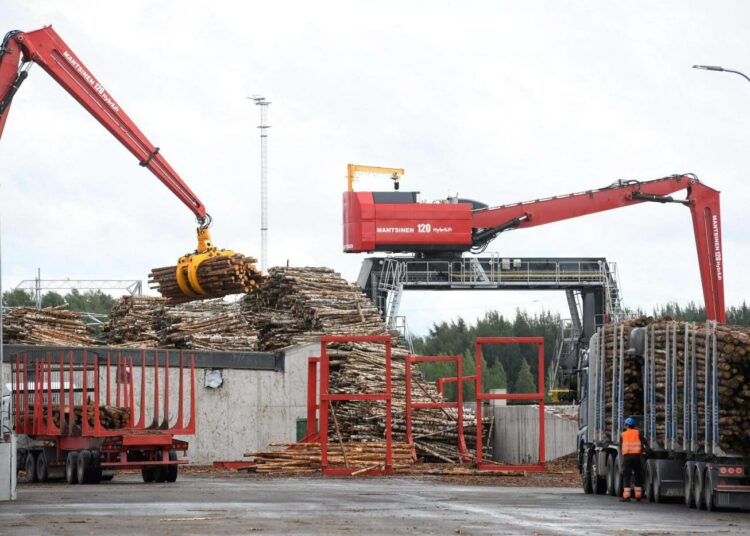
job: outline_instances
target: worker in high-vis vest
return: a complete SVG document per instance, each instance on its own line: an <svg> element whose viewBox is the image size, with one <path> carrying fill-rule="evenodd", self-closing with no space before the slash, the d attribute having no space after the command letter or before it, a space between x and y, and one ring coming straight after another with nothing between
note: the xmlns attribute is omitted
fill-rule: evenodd
<svg viewBox="0 0 750 536"><path fill-rule="evenodd" d="M622 501L630 501L631 495L631 487L633 487L634 497L636 501L640 501L642 497L643 465L642 459L646 446L639 431L635 426L635 421L632 417L628 417L624 422L625 429L621 435L620 453L622 456L622 474L623 494Z"/></svg>

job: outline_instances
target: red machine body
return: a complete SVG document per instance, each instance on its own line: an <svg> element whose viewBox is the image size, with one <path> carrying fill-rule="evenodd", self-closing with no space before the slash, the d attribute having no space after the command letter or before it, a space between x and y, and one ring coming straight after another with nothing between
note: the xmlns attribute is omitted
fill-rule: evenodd
<svg viewBox="0 0 750 536"><path fill-rule="evenodd" d="M344 206L344 251L349 252L376 251L430 250L436 248L440 250L451 249L461 251L471 248L472 215L471 204L433 204L409 202L412 192L397 193L387 192L345 192L343 200ZM377 202L378 197L391 202ZM407 202L393 202L401 199Z"/></svg>
<svg viewBox="0 0 750 536"><path fill-rule="evenodd" d="M649 181L619 181L605 188L494 207L459 199L438 203L417 203L417 192L345 192L343 200L344 252L351 253L383 251L398 253L436 254L483 250L491 240L504 231L537 226L647 202L680 203L690 208L707 315L710 320L725 322L723 262L721 239L720 192L702 183L693 175L676 175ZM682 190L688 191L685 199L675 200L669 195Z"/></svg>

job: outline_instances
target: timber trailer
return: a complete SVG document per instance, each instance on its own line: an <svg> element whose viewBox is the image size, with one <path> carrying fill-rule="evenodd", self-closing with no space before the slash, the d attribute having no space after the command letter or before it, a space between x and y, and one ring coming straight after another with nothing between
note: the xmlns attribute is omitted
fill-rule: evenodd
<svg viewBox="0 0 750 536"><path fill-rule="evenodd" d="M64 477L68 483L95 484L111 479L117 470L140 469L144 482L175 482L179 465L188 463L187 458L177 456L187 452L188 443L174 436L195 435L196 425L195 379L194 356L187 357L183 352L82 349L58 350L35 349L18 352L11 356L11 421L18 436L18 470L25 472L21 482L43 482ZM177 415L170 415L170 401ZM178 390L170 389L170 381Z"/></svg>
<svg viewBox="0 0 750 536"><path fill-rule="evenodd" d="M623 428L625 392L635 386L643 390L642 414L635 416L649 450L644 469L644 497L650 501L683 500L688 507L712 511L721 508L750 508L750 458L721 449L722 427L719 403L722 386L732 381L724 378L717 360L717 323L709 320L704 326L693 323L668 321L663 334L656 335L654 324L633 329L627 338L623 324L606 325L599 328L582 360L580 384L582 389L579 411L578 462L583 490L588 493L622 496L621 456L619 450L619 438ZM635 378L627 376L634 366L640 371ZM613 344L604 344L611 338L615 339Z"/></svg>

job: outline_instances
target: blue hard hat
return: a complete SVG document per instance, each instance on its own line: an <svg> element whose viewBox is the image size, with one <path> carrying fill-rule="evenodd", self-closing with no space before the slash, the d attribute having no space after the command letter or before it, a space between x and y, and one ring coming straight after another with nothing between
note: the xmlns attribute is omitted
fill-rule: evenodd
<svg viewBox="0 0 750 536"><path fill-rule="evenodd" d="M630 417L629 417L625 419L624 424L628 426L633 427L635 426L635 422L634 418Z"/></svg>

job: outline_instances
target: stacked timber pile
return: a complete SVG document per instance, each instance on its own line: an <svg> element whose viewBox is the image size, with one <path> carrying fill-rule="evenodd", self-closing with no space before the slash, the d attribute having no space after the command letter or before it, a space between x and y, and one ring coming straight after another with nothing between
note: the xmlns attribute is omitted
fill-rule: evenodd
<svg viewBox="0 0 750 536"><path fill-rule="evenodd" d="M181 290L177 282L176 272L177 266L170 266L152 269L149 275L149 284L150 288L157 290L162 296L169 299L171 303L180 303L200 299L221 297L232 294L250 293L256 290L262 280L262 275L255 267L256 259L239 254L228 256L218 256L206 259L198 266L197 273L198 281L205 294L199 298L186 296Z"/></svg>
<svg viewBox="0 0 750 536"><path fill-rule="evenodd" d="M109 316L108 320L102 329L107 344L112 346L138 348L145 348L158 347L159 341L158 331L165 308L166 301L164 298L141 296L126 296L118 299Z"/></svg>
<svg viewBox="0 0 750 536"><path fill-rule="evenodd" d="M297 476L314 474L321 471L321 448L319 443L272 443L269 447L284 447L284 450L245 453L245 457L251 457L257 462L256 473L272 475ZM363 442L349 442L345 443L333 442L328 445L328 460L329 466L356 468L353 477L371 470L384 469L386 453L385 443ZM394 471L404 470L413 464L410 444L394 442L392 446L392 466Z"/></svg>
<svg viewBox="0 0 750 536"><path fill-rule="evenodd" d="M128 407L111 406L101 405L99 409L100 413L100 422L104 428L109 430L120 429L128 425L131 417L131 413ZM82 425L82 419L83 409L81 404L73 407L73 426L75 432L80 433ZM92 404L87 404L87 419L90 426L94 426L95 410L95 406ZM53 406L51 411L52 415L52 420L55 426L60 426L60 406ZM68 425L70 416L69 407L65 406L64 413L65 424ZM47 419L47 407L44 407L44 418Z"/></svg>
<svg viewBox="0 0 750 536"><path fill-rule="evenodd" d="M750 455L750 358L750 327L744 326L718 325L717 331L718 400L719 412L719 445L724 451L742 455ZM656 432L658 441L662 443L664 439L666 366L666 346L667 330L670 331L670 355L676 349L676 384L678 404L678 437L683 438L683 406L684 374L686 360L692 360L692 352L686 351L685 322L673 322L669 319L652 320L638 319L629 325L649 325L649 335L653 337L656 357L654 361L655 383ZM702 323L690 324L688 345L695 348L696 372L697 418L697 440L700 444L704 439L705 376L706 368L706 325ZM625 415L643 415L643 359L639 356L625 357L625 396L624 401ZM611 420L611 399L606 401L607 421ZM611 384L611 358L608 357L607 381ZM610 353L615 343L607 335L607 348ZM673 329L677 326L677 338L675 338Z"/></svg>
<svg viewBox="0 0 750 536"><path fill-rule="evenodd" d="M390 335L377 310L357 286L348 282L330 268L272 268L268 277L257 293L243 298L243 312L247 320L259 328L259 350L271 350L294 344L318 341L321 335ZM342 343L329 345L330 371L330 391L334 393L381 393L385 391L385 358L384 345L376 343ZM414 411L412 427L417 455L423 459L458 462L457 409L439 409ZM382 442L385 436L385 403L377 401L337 402L331 407L330 438L340 436L345 443ZM393 434L396 441L406 441L405 410L405 357L408 351L395 345L392 352ZM422 382L415 366L412 373L412 401L417 402L444 402L434 384ZM476 419L473 411L464 410L465 437L470 449L474 447ZM334 430L334 420L338 422L339 431Z"/></svg>
<svg viewBox="0 0 750 536"><path fill-rule="evenodd" d="M10 344L46 345L71 346L88 346L96 344L92 331L83 321L80 313L68 310L62 306L39 309L28 307L22 307L7 309L4 316L3 335L3 343Z"/></svg>
<svg viewBox="0 0 750 536"><path fill-rule="evenodd" d="M269 275L257 294L246 296L243 301L243 310L248 321L257 325L260 330L259 350L271 350L294 344L317 341L321 335L383 335L388 333L376 309L356 285L348 282L332 269L321 267L290 268L279 267L270 269Z"/></svg>
<svg viewBox="0 0 750 536"><path fill-rule="evenodd" d="M244 319L240 303L230 303L219 299L202 302L189 303L167 308L162 317L159 338L161 348L178 348L213 351L253 351L257 347L258 331Z"/></svg>

